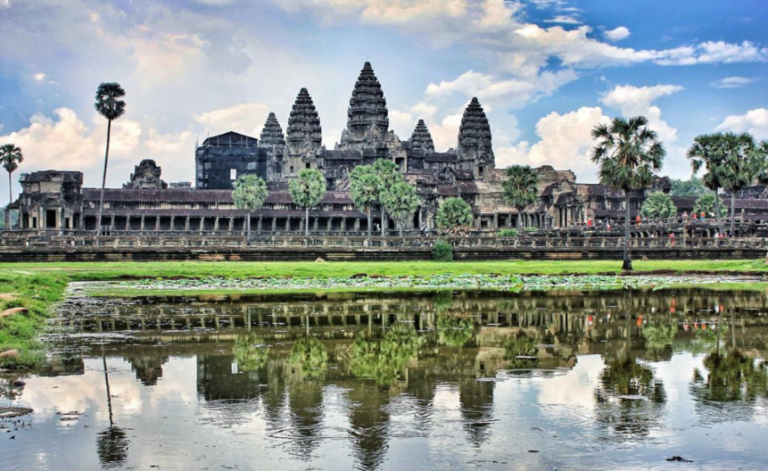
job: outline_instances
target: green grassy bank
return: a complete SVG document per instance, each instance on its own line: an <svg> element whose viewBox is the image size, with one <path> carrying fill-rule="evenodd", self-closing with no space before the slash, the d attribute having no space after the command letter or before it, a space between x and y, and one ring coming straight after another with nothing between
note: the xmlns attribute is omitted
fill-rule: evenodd
<svg viewBox="0 0 768 471"><path fill-rule="evenodd" d="M291 276L304 278L347 277L357 274L388 276L424 276L446 274L500 274L505 275L528 274L597 274L620 273L621 261L506 261L500 262L382 262L371 263L351 262L318 263L310 262L201 262L81 263L0 264L0 311L16 307L27 308L26 312L0 319L0 353L15 349L18 355L0 358L0 367L23 368L34 366L44 358L42 346L36 339L50 314L51 305L62 298L67 283L71 281L105 281L136 278L200 278L213 277L238 278ZM635 261L636 273L663 272L690 273L768 273L768 267L763 260L729 261Z"/></svg>

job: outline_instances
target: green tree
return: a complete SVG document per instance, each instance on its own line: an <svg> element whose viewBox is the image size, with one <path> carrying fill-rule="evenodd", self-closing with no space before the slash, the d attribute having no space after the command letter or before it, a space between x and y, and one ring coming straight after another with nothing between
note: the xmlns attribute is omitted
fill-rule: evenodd
<svg viewBox="0 0 768 471"><path fill-rule="evenodd" d="M98 217L97 222L97 235L101 234L104 194L106 182L108 163L112 121L121 117L125 112L126 103L122 99L125 95L125 90L117 83L110 82L106 83L102 83L98 86L95 97L96 102L94 106L98 113L108 120L106 147L103 176L101 188Z"/></svg>
<svg viewBox="0 0 768 471"><path fill-rule="evenodd" d="M670 195L676 197L687 197L698 198L707 192L707 188L701 178L693 176L688 180L671 179L671 188Z"/></svg>
<svg viewBox="0 0 768 471"><path fill-rule="evenodd" d="M327 366L328 358L327 348L317 339L313 337L303 337L294 342L289 359L289 363L300 366L305 376L314 376L321 375Z"/></svg>
<svg viewBox="0 0 768 471"><path fill-rule="evenodd" d="M702 183L716 195L723 186L723 164L725 157L724 149L723 145L724 137L722 133L702 135L696 137L691 147L687 152L687 156L691 163L694 176L704 167L707 171L702 178ZM711 200L715 207L706 212L715 212L718 226L720 233L724 233L723 229L722 218L725 214L720 209L721 199L713 196Z"/></svg>
<svg viewBox="0 0 768 471"><path fill-rule="evenodd" d="M735 235L734 226L736 217L735 212L735 193L754 183L765 170L765 156L757 146L753 137L747 133L738 134L732 133L725 133L722 142L724 157L722 164L722 175L721 180L724 188L730 189L731 195L731 209L730 232L731 236Z"/></svg>
<svg viewBox="0 0 768 471"><path fill-rule="evenodd" d="M350 196L356 206L360 209L365 211L367 215L368 225L368 237L372 237L372 218L371 211L373 205L379 202L381 190L381 180L372 166L364 166L356 166L349 175L349 180L350 184L349 189Z"/></svg>
<svg viewBox="0 0 768 471"><path fill-rule="evenodd" d="M262 339L253 334L237 335L233 348L233 354L240 370L245 371L254 371L263 368L266 364L269 357L270 349L262 345Z"/></svg>
<svg viewBox="0 0 768 471"><path fill-rule="evenodd" d="M385 220L386 210L384 202L384 197L392 186L396 184L405 181L397 166L394 162L388 159L377 159L373 164L373 168L379 180L380 185L379 192L379 202L381 210L381 237L385 237Z"/></svg>
<svg viewBox="0 0 768 471"><path fill-rule="evenodd" d="M388 214L390 214L397 224L400 236L402 236L404 226L410 221L419 205L420 201L413 186L405 182L400 182L390 187L383 195L383 203Z"/></svg>
<svg viewBox="0 0 768 471"><path fill-rule="evenodd" d="M263 179L255 175L241 175L234 183L235 188L232 194L232 198L236 207L239 209L247 212L246 222L247 234L247 241L250 242L251 226L251 213L263 205L266 200L268 195L268 191L266 183Z"/></svg>
<svg viewBox="0 0 768 471"><path fill-rule="evenodd" d="M677 210L670 196L662 192L655 192L648 197L644 202L641 209L641 212L643 216L653 219L665 219L675 217L677 214Z"/></svg>
<svg viewBox="0 0 768 471"><path fill-rule="evenodd" d="M535 170L528 166L513 165L507 168L505 172L507 179L503 184L505 201L518 210L517 229L522 231L522 215L524 208L537 202L538 184L538 175Z"/></svg>
<svg viewBox="0 0 768 471"><path fill-rule="evenodd" d="M324 196L326 191L326 179L320 171L313 169L303 169L297 176L289 182L289 192L295 203L305 209L304 228L305 226L305 236L309 236L309 208L318 205Z"/></svg>
<svg viewBox="0 0 768 471"><path fill-rule="evenodd" d="M468 228L472 227L473 221L473 215L471 207L466 201L461 198L455 197L445 199L438 209L436 216L437 224L439 229L455 233L464 231Z"/></svg>
<svg viewBox="0 0 768 471"><path fill-rule="evenodd" d="M632 270L632 264L629 250L630 228L630 192L644 188L651 184L656 172L661 170L666 152L656 133L647 126L648 120L643 115L627 119L619 117L614 118L610 125L601 124L592 129L592 138L597 141L592 151L591 160L600 166L599 174L602 183L609 187L623 191L625 195L625 234L623 264L623 270Z"/></svg>
<svg viewBox="0 0 768 471"><path fill-rule="evenodd" d="M12 179L12 173L17 169L19 164L23 161L23 155L21 149L10 143L0 146L0 163L8 173L9 183L9 205L13 202ZM9 230L11 229L10 210L5 210L5 227Z"/></svg>
<svg viewBox="0 0 768 471"><path fill-rule="evenodd" d="M693 211L697 214L704 212L707 214L714 213L719 217L723 217L727 214L727 210L722 200L719 196L716 197L714 193L709 192L695 200Z"/></svg>

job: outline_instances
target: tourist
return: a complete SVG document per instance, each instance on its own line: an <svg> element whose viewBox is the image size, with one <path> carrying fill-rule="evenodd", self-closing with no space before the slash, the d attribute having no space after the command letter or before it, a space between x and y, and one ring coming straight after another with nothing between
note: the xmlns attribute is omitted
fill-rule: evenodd
<svg viewBox="0 0 768 471"><path fill-rule="evenodd" d="M640 225L642 221L642 219L640 215L638 214L635 219L636 221L636 225Z"/></svg>
<svg viewBox="0 0 768 471"><path fill-rule="evenodd" d="M687 223L689 215L688 215L687 211L684 211L683 215L682 213L682 217L683 223Z"/></svg>
<svg viewBox="0 0 768 471"><path fill-rule="evenodd" d="M702 222L705 222L706 220L706 213L705 211L701 211L700 217Z"/></svg>
<svg viewBox="0 0 768 471"><path fill-rule="evenodd" d="M591 218L588 218L587 223L588 230L589 229L591 229L593 225L593 222Z"/></svg>
<svg viewBox="0 0 768 471"><path fill-rule="evenodd" d="M692 220L692 222L694 222L695 223L697 219L697 213L695 212L693 212L691 216Z"/></svg>

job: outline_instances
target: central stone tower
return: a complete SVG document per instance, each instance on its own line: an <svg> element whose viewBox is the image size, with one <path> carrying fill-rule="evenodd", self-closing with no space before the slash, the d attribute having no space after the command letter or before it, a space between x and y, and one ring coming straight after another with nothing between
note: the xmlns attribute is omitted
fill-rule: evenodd
<svg viewBox="0 0 768 471"><path fill-rule="evenodd" d="M366 61L353 90L348 111L348 120L347 129L343 131L340 144L341 148L360 150L364 148L374 148L381 145L389 130L389 122L386 101L380 84L370 63Z"/></svg>

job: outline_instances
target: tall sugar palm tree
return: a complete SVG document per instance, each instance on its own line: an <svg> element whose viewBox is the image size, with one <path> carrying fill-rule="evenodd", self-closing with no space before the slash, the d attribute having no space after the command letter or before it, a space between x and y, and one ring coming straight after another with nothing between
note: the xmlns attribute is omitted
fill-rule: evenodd
<svg viewBox="0 0 768 471"><path fill-rule="evenodd" d="M247 238L247 244L250 244L251 224L251 213L255 210L263 205L267 198L268 194L267 185L263 179L255 175L242 175L234 183L235 188L232 194L233 201L236 207L247 212L246 222Z"/></svg>
<svg viewBox="0 0 768 471"><path fill-rule="evenodd" d="M538 190L538 175L535 170L528 166L513 165L507 168L505 173L508 179L503 183L504 191L504 197L507 203L514 207L518 210L518 214L517 225L518 231L522 231L522 215L524 208L532 204L536 203Z"/></svg>
<svg viewBox="0 0 768 471"><path fill-rule="evenodd" d="M648 120L643 115L627 119L620 117L614 118L610 125L601 124L592 129L592 137L596 142L592 150L591 160L600 166L599 174L601 182L605 185L624 192L625 196L625 235L623 255L623 270L632 270L631 256L629 250L630 228L630 191L641 189L650 185L656 173L661 170L666 152L656 133L648 127Z"/></svg>
<svg viewBox="0 0 768 471"><path fill-rule="evenodd" d="M403 175L399 173L397 165L392 160L386 159L378 159L373 163L373 168L379 180L380 185L378 201L381 209L381 237L385 237L385 220L386 210L384 202L386 193L396 184L404 181Z"/></svg>
<svg viewBox="0 0 768 471"><path fill-rule="evenodd" d="M383 204L388 212L393 218L397 224L400 236L403 236L403 229L413 217L420 201L413 186L403 181L389 188L383 195Z"/></svg>
<svg viewBox="0 0 768 471"><path fill-rule="evenodd" d="M17 169L19 164L23 161L23 157L22 150L11 143L0 146L0 163L8 173L9 181L9 205L13 202L12 179L12 173ZM11 230L10 219L10 211L6 208L5 215L5 224L6 230Z"/></svg>
<svg viewBox="0 0 768 471"><path fill-rule="evenodd" d="M326 181L324 176L319 170L311 169L303 169L297 176L289 182L289 192L295 203L305 209L304 225L305 229L305 236L309 236L309 220L308 218L309 208L318 205L326 193Z"/></svg>
<svg viewBox="0 0 768 471"><path fill-rule="evenodd" d="M758 148L752 135L745 133L739 134L727 133L723 135L722 146L724 157L722 164L722 180L723 186L731 191L731 208L730 235L734 236L735 212L735 193L740 190L754 183L758 177L762 174L765 167L765 157Z"/></svg>
<svg viewBox="0 0 768 471"><path fill-rule="evenodd" d="M702 178L704 185L715 193L715 212L720 233L723 233L723 228L721 212L719 207L720 199L717 195L719 191L723 186L722 179L724 154L722 145L724 137L722 133L697 136L687 153L687 157L691 162L693 173L697 174L700 169L704 168L708 171Z"/></svg>
<svg viewBox="0 0 768 471"><path fill-rule="evenodd" d="M371 219L371 207L379 201L379 197L381 185L381 181L372 166L362 165L354 168L349 175L349 190L350 196L356 206L366 212L368 221L368 237L371 238L372 234Z"/></svg>
<svg viewBox="0 0 768 471"><path fill-rule="evenodd" d="M101 234L104 195L107 173L112 121L121 117L125 112L126 103L122 99L125 95L125 90L117 83L111 81L106 83L102 83L98 86L95 97L95 108L99 114L108 120L107 136L104 167L97 223L97 235Z"/></svg>

